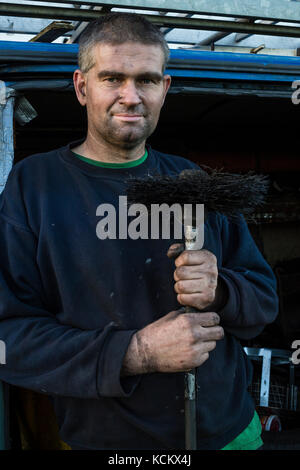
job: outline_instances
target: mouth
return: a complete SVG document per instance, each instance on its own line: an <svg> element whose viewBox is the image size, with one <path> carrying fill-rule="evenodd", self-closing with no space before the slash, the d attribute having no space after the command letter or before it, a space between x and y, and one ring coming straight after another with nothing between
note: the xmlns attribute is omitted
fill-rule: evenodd
<svg viewBox="0 0 300 470"><path fill-rule="evenodd" d="M143 117L143 115L139 114L132 114L120 113L118 114L114 114L114 117L119 120L125 122L136 122L142 119Z"/></svg>

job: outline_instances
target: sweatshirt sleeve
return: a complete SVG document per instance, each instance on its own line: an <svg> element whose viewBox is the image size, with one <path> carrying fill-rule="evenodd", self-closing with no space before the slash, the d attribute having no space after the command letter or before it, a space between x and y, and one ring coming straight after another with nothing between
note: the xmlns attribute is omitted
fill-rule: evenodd
<svg viewBox="0 0 300 470"><path fill-rule="evenodd" d="M124 356L135 330L120 330L113 322L109 323L102 329L84 330L59 323L55 314L48 309L44 300L43 288L36 260L38 241L36 236L25 223L25 219L21 221L12 219L8 211L10 204L3 200L13 196L9 190L10 182L7 189L0 199L0 340L4 342L6 353L5 364L0 364L0 379L8 383L51 395L85 398L114 397L126 397L132 394L139 381L139 377L119 378ZM21 206L21 198L17 201Z"/></svg>
<svg viewBox="0 0 300 470"><path fill-rule="evenodd" d="M240 339L247 340L256 337L262 332L266 325L274 321L278 313L278 299L276 289L276 279L272 270L257 247L250 233L246 222L243 217L233 222L222 216L222 239L223 261L222 265L219 269L219 277L227 288L227 301L219 312L221 323L225 330Z"/></svg>

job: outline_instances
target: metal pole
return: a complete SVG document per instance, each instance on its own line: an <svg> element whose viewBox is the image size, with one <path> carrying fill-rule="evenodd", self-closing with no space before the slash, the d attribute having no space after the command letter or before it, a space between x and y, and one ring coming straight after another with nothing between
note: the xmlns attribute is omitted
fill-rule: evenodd
<svg viewBox="0 0 300 470"><path fill-rule="evenodd" d="M197 450L197 422L196 418L197 414L196 405L196 369L192 369L191 371L185 373L185 448L188 450Z"/></svg>
<svg viewBox="0 0 300 470"><path fill-rule="evenodd" d="M183 28L190 29L216 31L233 32L268 35L290 37L300 37L300 27L268 25L257 23L242 23L234 21L224 21L193 18L185 18L172 16L142 15L155 24L160 27ZM36 18L58 19L84 21L90 21L96 19L105 14L98 11L76 9L57 7L50 7L2 3L0 6L0 15L5 16L38 17Z"/></svg>
<svg viewBox="0 0 300 470"><path fill-rule="evenodd" d="M3 191L7 178L12 167L14 155L13 124L14 102L15 101L16 91L6 87L5 82L0 81L0 193Z"/></svg>
<svg viewBox="0 0 300 470"><path fill-rule="evenodd" d="M197 450L197 400L196 393L197 389L196 376L196 370L195 368L185 373L185 388L184 392L185 404L185 446L187 450ZM185 250L196 250L200 248L199 241L199 229L191 225L185 225L184 222ZM185 308L185 313L190 313L194 312L194 308L187 306Z"/></svg>
<svg viewBox="0 0 300 470"><path fill-rule="evenodd" d="M271 365L272 351L271 349L262 348L260 351L263 358L261 378L260 397L260 406L263 407L268 407L269 405L270 378L271 369Z"/></svg>

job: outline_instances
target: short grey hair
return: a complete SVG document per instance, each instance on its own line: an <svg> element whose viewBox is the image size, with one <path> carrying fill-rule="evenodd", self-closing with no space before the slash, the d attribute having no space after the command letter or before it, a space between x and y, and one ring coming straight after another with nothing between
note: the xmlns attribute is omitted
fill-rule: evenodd
<svg viewBox="0 0 300 470"><path fill-rule="evenodd" d="M79 67L83 73L87 73L94 65L94 58L92 52L94 46L100 43L119 45L128 42L136 42L147 45L156 45L161 46L164 56L163 72L165 69L169 59L170 52L169 47L162 32L153 24L144 17L134 13L124 13L114 12L100 17L90 23L80 36L79 43L78 63Z"/></svg>

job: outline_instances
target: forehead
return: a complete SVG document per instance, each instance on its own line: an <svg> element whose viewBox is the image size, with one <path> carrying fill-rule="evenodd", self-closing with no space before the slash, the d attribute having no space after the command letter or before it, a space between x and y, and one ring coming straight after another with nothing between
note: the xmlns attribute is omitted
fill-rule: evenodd
<svg viewBox="0 0 300 470"><path fill-rule="evenodd" d="M93 54L94 70L95 68L97 73L100 70L113 68L115 70L123 73L127 72L128 73L136 71L138 72L142 70L162 72L164 65L164 54L161 45L147 45L135 42L127 42L119 45L115 45L106 43L100 43L95 46L94 47L91 52Z"/></svg>

